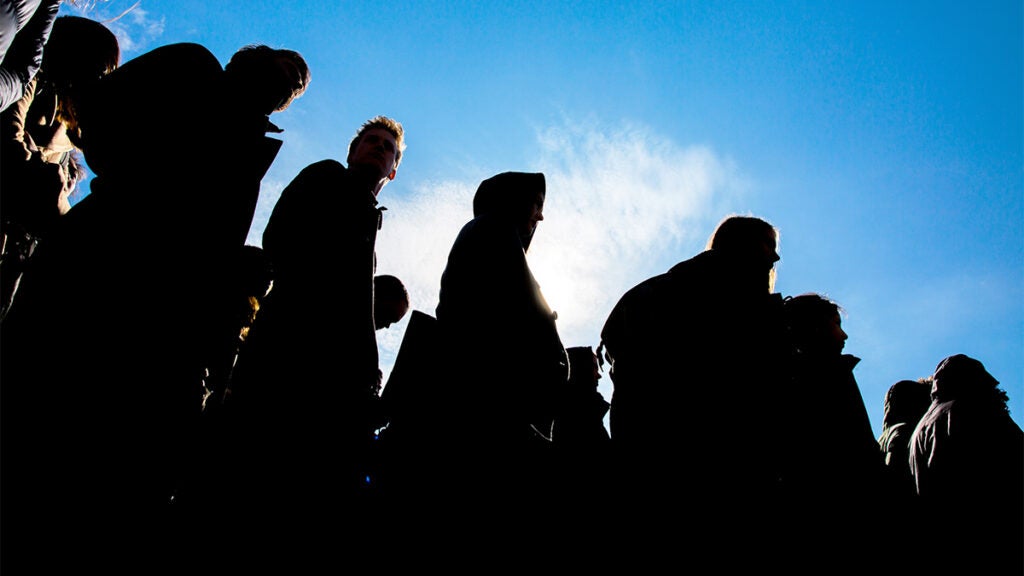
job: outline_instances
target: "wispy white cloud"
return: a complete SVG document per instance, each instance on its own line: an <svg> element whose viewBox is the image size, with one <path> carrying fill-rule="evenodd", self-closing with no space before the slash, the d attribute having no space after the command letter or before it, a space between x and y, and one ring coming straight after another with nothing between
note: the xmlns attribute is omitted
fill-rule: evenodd
<svg viewBox="0 0 1024 576"><path fill-rule="evenodd" d="M141 1L127 2L119 1L117 2L87 2L77 6L68 6L67 10L72 13L102 22L114 33L118 40L123 60L129 59L136 54L152 48L164 33L166 17L153 18L143 7Z"/></svg>

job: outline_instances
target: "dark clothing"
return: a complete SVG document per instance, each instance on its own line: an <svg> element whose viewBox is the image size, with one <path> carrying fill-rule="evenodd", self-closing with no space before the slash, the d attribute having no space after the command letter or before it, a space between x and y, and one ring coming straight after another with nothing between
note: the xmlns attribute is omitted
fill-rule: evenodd
<svg viewBox="0 0 1024 576"><path fill-rule="evenodd" d="M595 388L586 389L574 389L561 398L552 430L552 441L563 446L569 450L603 450L611 440L603 421L611 405Z"/></svg>
<svg viewBox="0 0 1024 576"><path fill-rule="evenodd" d="M862 562L871 531L868 527L887 511L888 496L882 459L853 370L861 360L851 355L818 355L797 352L791 364L792 376L788 386L778 392L782 396L780 424L785 430L782 481L785 515L780 518L779 528L787 531L788 554L792 562L805 561L808 569L823 558L841 559L849 567Z"/></svg>
<svg viewBox="0 0 1024 576"><path fill-rule="evenodd" d="M907 520L911 517L917 496L916 486L909 462L910 448L916 426L930 405L931 381L901 380L892 385L886 393L882 423L882 431L878 439L879 450L883 457L890 491L894 498L908 503Z"/></svg>
<svg viewBox="0 0 1024 576"><path fill-rule="evenodd" d="M917 421L913 422L898 422L884 429L878 440L879 449L885 462L890 485L894 491L902 495L916 495L913 477L909 468L909 460L910 446Z"/></svg>
<svg viewBox="0 0 1024 576"><path fill-rule="evenodd" d="M276 204L263 235L263 247L274 270L273 288L265 299L241 349L234 373L231 401L239 426L237 482L232 483L234 494L227 495L243 507L254 501L260 506L245 510L253 524L242 529L262 531L271 539L289 534L301 538L325 527L300 520L305 510L314 508L332 518L331 525L339 530L370 530L361 523L357 508L365 505L366 477L377 399L378 360L373 315L374 247L383 215L371 189L360 183L352 171L333 160L322 160L303 169L285 189Z"/></svg>
<svg viewBox="0 0 1024 576"><path fill-rule="evenodd" d="M522 525L537 521L545 506L544 500L552 486L549 457L551 425L558 398L568 376L568 361L555 324L555 315L548 306L529 267L524 249L530 238L521 236L520 223L529 214L528 208L543 190L543 177L537 174L507 173L482 182L475 205L480 214L462 227L451 249L441 281L436 326L439 342L434 381L420 413L432 417L416 435L423 449L409 466L416 468L402 487L401 503L427 506L425 517L438 513L457 515L456 523L469 528L466 537L482 537L496 530L520 543L532 539Z"/></svg>
<svg viewBox="0 0 1024 576"><path fill-rule="evenodd" d="M555 318L530 270L517 232L496 215L484 215L464 225L452 247L442 279L437 315L439 327L452 355L445 364L453 369L451 375L462 387L453 401L459 402L452 424L468 431L482 444L517 444L538 434L549 437L557 397L568 376L568 361L555 324Z"/></svg>
<svg viewBox="0 0 1024 576"><path fill-rule="evenodd" d="M463 227L453 245L442 278L437 314L438 326L444 346L440 363L447 368L445 389L439 397L444 403L436 408L441 439L453 449L451 465L461 486L456 497L471 500L471 493L486 497L484 507L500 504L492 496L499 493L512 510L518 504L533 504L533 490L543 490L544 475L539 472L540 458L546 458L552 422L560 387L565 385L568 374L568 360L556 328L554 316L528 266L520 237L504 218L494 213L476 218Z"/></svg>
<svg viewBox="0 0 1024 576"><path fill-rule="evenodd" d="M610 375L614 387L611 401L610 430L617 472L611 520L622 543L655 547L665 535L644 529L651 509L670 516L697 535L687 548L697 554L710 554L728 542L769 547L767 526L777 482L777 413L771 400L782 383L785 345L779 295L767 293L765 271L755 272L725 252L709 250L672 267L668 272L648 279L626 292L612 310L600 334L611 362Z"/></svg>
<svg viewBox="0 0 1024 576"><path fill-rule="evenodd" d="M168 550L170 502L195 443L203 393L202 378L213 344L215 312L230 296L226 276L246 238L258 197L260 181L281 142L267 138L229 104L222 66L208 50L194 43L163 46L128 62L103 78L79 101L84 156L94 174L90 194L67 213L39 247L19 289L18 302L3 322L2 354L5 491L5 519L21 523L5 526L4 534L25 545L5 541L5 557L12 551L31 553L34 545L62 548L60 559L41 552L52 561L74 558L77 563L123 556L124 549L138 547L142 557L159 558ZM160 143L159 162L131 152L131 146L150 138ZM97 519L105 517L109 532L94 530Z"/></svg>
<svg viewBox="0 0 1024 576"><path fill-rule="evenodd" d="M968 570L986 574L1021 574L1024 569L1024 434L1016 423L1010 418L1005 399L995 387L996 383L944 381L938 377L933 384L932 403L915 430L910 460L922 506L920 529L928 529L927 545L934 550L928 558L938 573L955 573L959 570Z"/></svg>
<svg viewBox="0 0 1024 576"><path fill-rule="evenodd" d="M557 493L548 512L558 532L565 534L565 538L554 538L564 546L574 540L580 544L581 561L586 555L587 543L603 537L607 532L605 503L608 496L609 478L610 437L604 423L610 404L598 390L598 377L595 371L597 360L591 347L572 347L567 350L570 363L570 377L559 400L552 430L552 460L555 465L553 470Z"/></svg>

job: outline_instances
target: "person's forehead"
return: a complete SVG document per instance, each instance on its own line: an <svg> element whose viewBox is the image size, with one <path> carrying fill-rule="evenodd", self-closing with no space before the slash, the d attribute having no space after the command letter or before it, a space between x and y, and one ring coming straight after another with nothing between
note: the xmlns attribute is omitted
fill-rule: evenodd
<svg viewBox="0 0 1024 576"><path fill-rule="evenodd" d="M374 127L366 130L363 134L362 140L372 136L378 138L390 140L394 142L398 139L387 129L379 127Z"/></svg>

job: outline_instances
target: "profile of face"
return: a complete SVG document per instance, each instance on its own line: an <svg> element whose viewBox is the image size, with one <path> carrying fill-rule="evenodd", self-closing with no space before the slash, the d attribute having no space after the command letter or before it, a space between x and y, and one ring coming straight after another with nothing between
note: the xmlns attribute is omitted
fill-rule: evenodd
<svg viewBox="0 0 1024 576"><path fill-rule="evenodd" d="M379 173L379 179L386 178L391 181L396 176L396 159L398 150L397 139L391 132L383 128L374 127L366 130L361 136L349 155L348 160L349 167L361 167L365 169L371 168Z"/></svg>
<svg viewBox="0 0 1024 576"><path fill-rule="evenodd" d="M524 237L532 237L540 221L544 220L543 211L546 194L543 190L537 193L533 202L529 208L529 210L520 230L520 234Z"/></svg>
<svg viewBox="0 0 1024 576"><path fill-rule="evenodd" d="M843 329L840 315L837 311L825 323L823 339L823 343L827 343L828 347L827 351L837 354L841 354L845 346L848 336Z"/></svg>
<svg viewBox="0 0 1024 576"><path fill-rule="evenodd" d="M766 270L771 270L780 259L777 249L777 240L774 231L770 230L766 230L763 238L760 244L758 253L760 260L764 265Z"/></svg>
<svg viewBox="0 0 1024 576"><path fill-rule="evenodd" d="M267 76L272 80L266 84L274 93L270 95L270 101L274 102L272 112L280 112L288 108L292 101L304 92L307 78L295 60L281 52L276 55L267 71Z"/></svg>
<svg viewBox="0 0 1024 576"><path fill-rule="evenodd" d="M591 366L593 377L594 382L598 381L602 378L600 364L598 356L594 353Z"/></svg>

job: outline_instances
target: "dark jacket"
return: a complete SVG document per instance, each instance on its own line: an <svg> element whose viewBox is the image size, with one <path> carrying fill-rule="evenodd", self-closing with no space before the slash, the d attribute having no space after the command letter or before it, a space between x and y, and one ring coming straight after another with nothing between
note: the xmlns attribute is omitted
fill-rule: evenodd
<svg viewBox="0 0 1024 576"><path fill-rule="evenodd" d="M611 439L618 479L616 508L625 527L641 521L638 510L658 508L703 528L702 538L714 539L717 525L761 533L756 524L763 521L776 483L776 410L772 399L783 378L784 348L781 297L767 292L764 273L754 274L728 254L709 249L630 289L620 298L605 322L601 336L611 362L610 375L613 385L610 418ZM638 537L626 527L625 539Z"/></svg>
<svg viewBox="0 0 1024 576"><path fill-rule="evenodd" d="M1024 434L1008 413L1006 393L978 361L963 355L957 355L944 360L935 374L932 389L932 403L915 430L910 459L923 511L922 520L930 529L930 544L942 552L935 559L961 568L970 567L992 574L1020 574L1024 566Z"/></svg>
<svg viewBox="0 0 1024 576"><path fill-rule="evenodd" d="M354 180L351 172L335 160L323 160L305 167L281 193L263 235L263 248L274 271L273 285L242 346L233 375L231 403L239 425L237 480L245 488L234 496L242 507L250 498L258 498L269 506L268 523L289 521L280 515L307 505L342 514L343 505L357 495L365 477L372 424L378 410L376 393L378 360L373 317L374 246L382 215L372 191ZM356 521L351 508L344 517Z"/></svg>
<svg viewBox="0 0 1024 576"><path fill-rule="evenodd" d="M475 218L463 226L451 249L441 282L439 301L436 310L438 325L451 356L443 360L454 388L451 416L483 441L522 442L538 432L548 437L559 391L568 377L568 361L555 324L555 316L545 300L527 262L526 251L531 238L520 236L515 225L528 198L543 190L543 180L523 176L487 181L480 187L474 200Z"/></svg>
<svg viewBox="0 0 1024 576"><path fill-rule="evenodd" d="M258 196L260 180L272 157L255 153L267 143L261 133L239 138L240 122L225 105L224 70L211 52L197 44L166 45L130 60L103 78L79 101L83 155L94 175L90 194L69 211L38 248L2 330L5 432L3 452L17 473L4 479L25 484L19 497L34 518L52 518L46 511L59 509L64 518L109 517L117 531L103 538L132 547L136 538L156 542L137 518L165 527L163 513L179 482L180 471L195 449L202 397L202 375L208 361L217 308L225 303L228 273L247 235ZM75 536L84 549L98 549L100 534L85 529ZM54 542L28 525L22 533L27 540ZM157 154L135 153L150 141L158 143Z"/></svg>

